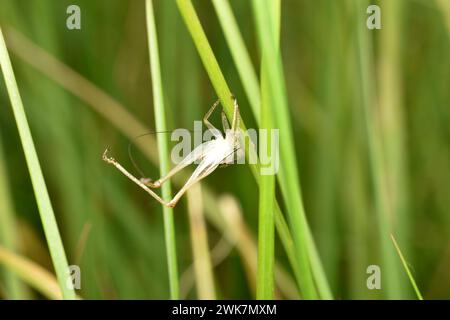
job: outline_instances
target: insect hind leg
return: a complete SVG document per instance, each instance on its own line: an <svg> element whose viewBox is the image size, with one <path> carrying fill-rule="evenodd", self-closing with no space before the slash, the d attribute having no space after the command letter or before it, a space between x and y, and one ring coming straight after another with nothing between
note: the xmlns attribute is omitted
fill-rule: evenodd
<svg viewBox="0 0 450 320"><path fill-rule="evenodd" d="M159 188L165 182L170 178L180 171L200 158L208 147L208 142L198 146L192 151L180 162L164 176L157 180L153 180L150 178L140 178L140 182L151 188Z"/></svg>

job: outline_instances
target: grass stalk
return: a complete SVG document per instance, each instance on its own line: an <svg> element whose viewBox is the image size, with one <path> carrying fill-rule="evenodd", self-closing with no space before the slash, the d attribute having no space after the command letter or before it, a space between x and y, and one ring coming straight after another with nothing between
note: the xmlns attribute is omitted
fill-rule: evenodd
<svg viewBox="0 0 450 320"><path fill-rule="evenodd" d="M391 233L391 239L396 250L400 258L404 268L416 294L419 300L423 300L423 297L420 291L412 274L408 266L408 264L404 257L400 248L394 236Z"/></svg>
<svg viewBox="0 0 450 320"><path fill-rule="evenodd" d="M391 1L384 4L385 15L382 20L386 27L380 30L379 63L379 80L378 84L379 92L380 123L382 137L384 158L386 165L386 178L388 189L390 193L390 204L394 213L394 218L397 238L400 242L409 243L409 234L411 229L409 201L408 174L409 163L406 144L407 139L405 127L405 116L403 99L403 80L401 76L402 69L401 58L402 49L401 36L403 28L403 0L393 2ZM409 247L403 246L403 252L410 253Z"/></svg>
<svg viewBox="0 0 450 320"><path fill-rule="evenodd" d="M16 81L6 46L1 28L0 29L0 63L13 110L14 115L18 129L33 187L39 210L40 215L52 260L60 287L64 299L75 299L75 291L66 285L66 273L68 269L68 265L66 256L47 189L34 144Z"/></svg>
<svg viewBox="0 0 450 320"><path fill-rule="evenodd" d="M367 7L366 1L354 1L355 5L358 25L357 28L358 61L359 67L363 109L369 156L371 177L375 196L375 206L378 222L378 227L379 245L381 256L382 266L385 271L386 287L386 297L389 299L399 298L401 294L400 289L400 284L394 259L395 253L389 243L389 236L392 227L389 219L393 216L392 208L389 203L388 198L388 187L386 179L387 178L382 145L380 129L376 110L377 106L376 101L376 92L371 78L374 73L372 51L371 35L366 27L363 13Z"/></svg>
<svg viewBox="0 0 450 320"><path fill-rule="evenodd" d="M257 75L251 61L250 56L243 40L242 36L228 0L212 0L213 4L226 40L243 86L253 113L258 124L260 120L260 111L261 99Z"/></svg>
<svg viewBox="0 0 450 320"><path fill-rule="evenodd" d="M14 214L13 202L11 197L11 193L9 187L6 163L5 162L3 147L0 136L0 244L12 252L17 252L18 246L19 234ZM5 284L6 293L8 299L25 299L25 294L23 284L10 270L2 270L1 274Z"/></svg>
<svg viewBox="0 0 450 320"><path fill-rule="evenodd" d="M206 71L216 92L220 99L223 106L223 108L229 119L232 119L233 109L233 105L232 94L222 73L208 41L202 27L195 10L190 0L176 0L178 7L196 47ZM241 128L245 127L242 123Z"/></svg>
<svg viewBox="0 0 450 320"><path fill-rule="evenodd" d="M257 78L256 73L251 63L247 49L244 43L237 23L229 4L228 0L212 0L226 40L243 85L254 116L257 122L260 123L260 98ZM322 298L331 300L332 296L325 273L312 236L308 228L308 245L310 256L312 269L317 287ZM296 258L293 254L293 248L289 230L284 220L284 218L278 205L276 204L275 217L276 226L285 248L291 248L287 251L291 265L296 266ZM273 12L279 12L273 16L278 20L275 24L277 32L276 34L279 40L280 25L279 20L280 2L276 1L273 3L276 8ZM293 266L297 279L301 279L297 268ZM289 235L289 237L283 237L283 235Z"/></svg>
<svg viewBox="0 0 450 320"><path fill-rule="evenodd" d="M257 284L257 299L273 299L273 279L274 257L274 221L275 181L275 174L260 174L259 195L259 217L258 240L258 261ZM271 131L273 127L272 121L273 113L271 106L271 93L268 89L269 83L267 77L267 70L269 62L263 54L261 66L262 73L261 78L261 98L260 129L265 130L266 134L267 154L273 157L276 151L271 149L272 143L272 138Z"/></svg>
<svg viewBox="0 0 450 320"><path fill-rule="evenodd" d="M148 38L148 42L150 61L150 69L152 82L155 119L155 123L156 131L167 131L165 112L163 88L161 77L157 35L152 0L146 0L145 4L146 10L146 19ZM173 209L164 206L163 210L167 260L169 272L170 292L171 299L179 299L179 283L177 265L177 258L174 219L173 214ZM158 144L160 167L160 175L163 176L169 172L170 168L169 154L168 135L158 135ZM162 195L164 199L170 199L172 195L170 182L168 181L162 185Z"/></svg>
<svg viewBox="0 0 450 320"><path fill-rule="evenodd" d="M46 297L50 299L60 300L63 297L57 279L52 274L42 267L30 260L0 246L0 263L9 269L8 270L16 275L23 281ZM77 296L75 296L76 299L81 299Z"/></svg>
<svg viewBox="0 0 450 320"><path fill-rule="evenodd" d="M444 0L436 0L436 3L438 7L442 14L447 31L449 38L450 36L450 4L448 1Z"/></svg>
<svg viewBox="0 0 450 320"><path fill-rule="evenodd" d="M190 229L192 249L193 253L195 280L197 291L197 299L206 300L216 299L213 274L206 226L203 214L201 184L199 183L191 187L187 194L189 219L190 223Z"/></svg>
<svg viewBox="0 0 450 320"><path fill-rule="evenodd" d="M272 13L280 10L272 2L272 7L268 1L255 1L253 2L254 13L263 57L271 62L267 64L267 80L271 98L270 102L275 110L274 115L275 122L274 126L280 130L280 162L279 181L286 205L297 257L302 276L300 285L304 298L309 299L313 299L318 298L310 263L308 228L301 194L301 190L296 161L292 130L289 118L289 114L285 84L284 84L281 60L278 43L279 39L279 21L272 21L278 17Z"/></svg>
<svg viewBox="0 0 450 320"><path fill-rule="evenodd" d="M273 278L274 256L274 211L275 189L275 176L271 174L266 174L260 176L259 193L259 217L258 240L258 260L257 283L257 299L273 299ZM261 129L271 130L271 114L269 104L267 100L263 98L261 113ZM270 136L270 130L267 140L268 146L271 145ZM272 153L269 146L267 150L268 154Z"/></svg>
<svg viewBox="0 0 450 320"><path fill-rule="evenodd" d="M274 235L274 221L275 179L275 174L266 174L260 176L259 212L258 267L258 278L257 297L260 299L273 299ZM272 149L271 132L273 128L272 118L274 117L274 110L271 108L273 99L271 90L269 90L270 82L268 78L268 68L271 61L267 59L267 55L263 51L261 62L261 90L260 94L261 98L260 129L265 130L267 134L266 133L267 154L274 157L276 151ZM280 5L279 1L272 1L272 19L269 23L273 24L272 29L277 31L279 23L279 11Z"/></svg>
<svg viewBox="0 0 450 320"><path fill-rule="evenodd" d="M187 0L177 0L177 4L180 12L194 41L204 66L216 92L223 103L224 110L228 117L231 118L233 109L230 91L207 39L194 8L191 1ZM311 271L309 263L314 265L313 269L317 284L321 287L322 292L321 297L330 298L331 296L319 257L304 216L304 212L301 200L290 199L300 205L300 215L294 215L294 223L307 228L302 232L298 232L294 244L295 252L288 253L293 268L297 269L299 264L301 263L303 268L299 270L294 270L297 280L305 283L306 291L315 293L314 283L312 282ZM284 232L287 230L277 227L283 225L284 218L278 205L275 201L275 219L278 232L286 249L289 250L291 241L291 234ZM259 183L259 169L258 165L249 165L257 182ZM291 198L298 198L298 194L292 192L291 188ZM241 121L241 128L245 133L245 126L244 121ZM299 250L298 243L304 244L304 249ZM294 175L290 180L291 182L298 175ZM311 297L317 297L316 293L308 296ZM283 188L284 192L288 192L289 188ZM309 251L311 260L308 259L308 253ZM301 262L295 264L298 258ZM293 152L293 150L287 152Z"/></svg>

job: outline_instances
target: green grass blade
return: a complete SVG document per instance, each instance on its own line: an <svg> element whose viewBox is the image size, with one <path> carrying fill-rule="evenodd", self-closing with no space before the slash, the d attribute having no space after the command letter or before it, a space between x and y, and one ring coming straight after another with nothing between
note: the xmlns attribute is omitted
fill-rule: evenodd
<svg viewBox="0 0 450 320"><path fill-rule="evenodd" d="M151 71L154 105L156 131L167 131L165 112L163 89L161 77L156 26L154 16L153 5L151 0L146 0L146 18L148 37L148 41ZM164 206L163 209L167 259L169 271L169 278L171 299L179 299L179 283L177 265L177 258L176 247L175 230L173 214L173 209ZM168 135L158 135L158 143L160 166L160 175L163 176L169 172L170 168L169 154ZM170 199L172 195L170 182L165 182L162 187L162 195L164 199Z"/></svg>
<svg viewBox="0 0 450 320"><path fill-rule="evenodd" d="M268 9L276 10L266 1L255 1L253 3L254 12L262 51L270 63L268 64L267 73L268 87L270 91L272 100L271 101L275 110L275 127L279 128L280 132L280 163L279 180L282 192L286 202L291 230L302 275L301 282L301 287L303 295L306 299L313 299L318 297L314 282L310 263L308 229L301 193L300 183L298 178L299 174L297 169L294 145L287 100L286 90L283 78L281 60L277 43L278 39L277 33L269 22L277 18ZM274 21L272 26L278 27L280 22Z"/></svg>
<svg viewBox="0 0 450 320"><path fill-rule="evenodd" d="M444 0L436 0L436 3L438 7L442 14L445 24L448 35L450 38L450 4L448 1Z"/></svg>
<svg viewBox="0 0 450 320"><path fill-rule="evenodd" d="M261 101L257 75L251 61L250 56L244 42L237 23L229 3L228 0L212 0L213 4L226 40L243 86L257 123L260 121L260 107Z"/></svg>
<svg viewBox="0 0 450 320"><path fill-rule="evenodd" d="M389 219L393 214L389 201L385 163L382 145L380 128L377 116L376 93L372 79L372 75L374 74L372 50L371 35L365 24L365 16L361 14L367 7L367 1L354 1L356 11L358 55L359 72L362 97L362 101L370 164L370 172L374 190L375 204L375 209L377 214L379 242L382 264L387 285L386 291L386 295L388 299L400 298L402 294L400 286L399 274L395 264L395 253L393 249L390 245L388 236L391 230L391 225Z"/></svg>
<svg viewBox="0 0 450 320"><path fill-rule="evenodd" d="M233 109L232 100L229 98L231 93L213 53L199 20L191 1L187 0L177 0L177 4L180 12L183 17L196 46L204 66L213 85L219 97L223 103L224 110L229 118L231 118ZM287 253L293 268L298 268L298 263L292 264L293 257L296 261L299 256L303 263L309 259L302 259L302 254L307 255L307 250L311 251L311 263L314 263L314 274L318 276L316 280L317 284L323 289L323 293L322 297L330 298L331 296L322 267L320 263L320 259L313 242L311 244L312 238L308 226L303 234L307 245L305 250L301 250L301 254L298 254L298 250ZM275 215L277 221L276 225L279 233L287 231L284 229L280 229L281 223L284 219L277 203ZM284 246L287 251L292 249L287 240L291 239L291 235L284 233L280 237ZM304 274L299 270L294 271L298 282L305 278L311 277L311 273ZM258 184L259 182L259 169L257 165L251 165L250 168ZM241 129L245 130L245 124L241 120ZM307 264L303 270L308 269L310 264ZM293 242L298 244L298 241Z"/></svg>
<svg viewBox="0 0 450 320"><path fill-rule="evenodd" d="M190 229L190 234L193 257L193 264L195 276L195 281L197 292L197 298L201 300L212 300L216 298L212 262L208 242L208 237L206 225L204 217L201 184L197 182L192 188L187 191L188 210Z"/></svg>
<svg viewBox="0 0 450 320"><path fill-rule="evenodd" d="M258 249L257 293L257 299L273 299L273 278L274 256L274 224L275 178L275 174L266 174L260 176L259 209ZM267 154L272 155L271 145L272 147L271 135L273 111L271 108L271 97L268 89L267 72L267 65L271 62L263 58L262 63L261 92L261 98L262 102L261 106L260 129L266 130L267 135Z"/></svg>
<svg viewBox="0 0 450 320"><path fill-rule="evenodd" d="M0 63L5 80L6 85L23 148L37 202L45 234L61 291L64 299L75 299L75 295L74 290L69 288L66 284L66 280L68 265L66 256L50 200L31 134L26 117L9 56L3 36L2 30L0 28Z"/></svg>
<svg viewBox="0 0 450 320"><path fill-rule="evenodd" d="M391 194L388 202L395 217L395 233L400 243L404 243L403 250L409 256L410 250L408 245L411 232L410 205L409 192L410 194L408 173L411 160L408 157L407 147L408 133L405 123L405 111L403 81L401 74L403 66L401 61L403 52L401 41L402 30L404 29L404 1L389 1L384 6L385 13L383 19L387 27L380 30L379 45L379 73L378 77L380 121L382 128L381 136L386 172L386 185Z"/></svg>
<svg viewBox="0 0 450 320"><path fill-rule="evenodd" d="M219 65L215 57L201 25L191 1L189 0L177 0L177 3L179 10L183 17L187 27L192 37L205 68L213 86L219 97L223 106L225 112L229 118L232 118L233 108L233 101L231 98L231 92L220 69Z"/></svg>
<svg viewBox="0 0 450 320"><path fill-rule="evenodd" d="M258 124L260 120L260 105L259 90L255 71L251 63L248 52L243 41L238 25L229 4L228 0L213 0L213 3L235 64L242 82L256 120ZM319 256L310 231L308 228L308 235L309 241L308 245L310 254L312 270L314 275L315 281L322 298L327 299L332 299L331 291ZM277 229L289 258L291 265L296 266L291 239L291 236L279 207L276 205L275 218ZM297 279L300 279L298 268L294 267ZM273 2L279 9L273 11L279 11L280 2ZM279 35L279 20L276 27Z"/></svg>
<svg viewBox="0 0 450 320"><path fill-rule="evenodd" d="M261 176L259 187L259 217L258 240L258 261L257 284L257 299L273 299L273 278L274 256L274 212L275 176L267 174ZM264 115L264 106L262 109L262 119L261 123L264 128L268 128L265 123L264 117L270 117L270 115Z"/></svg>
<svg viewBox="0 0 450 320"><path fill-rule="evenodd" d="M395 241L395 237L391 234L391 238L397 252L400 258L408 277L410 281L419 300L423 300L423 297L420 291L412 274L404 257L396 240Z"/></svg>

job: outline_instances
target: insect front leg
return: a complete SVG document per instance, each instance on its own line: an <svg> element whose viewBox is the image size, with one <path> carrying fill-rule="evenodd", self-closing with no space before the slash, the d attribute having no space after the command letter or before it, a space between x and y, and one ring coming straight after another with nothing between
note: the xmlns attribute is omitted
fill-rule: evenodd
<svg viewBox="0 0 450 320"><path fill-rule="evenodd" d="M150 189L138 179L130 173L119 163L113 158L108 156L108 149L106 149L103 154L102 159L109 164L113 165L117 169L128 178L139 186L145 191L162 204L169 207L169 203L163 200L163 199Z"/></svg>
<svg viewBox="0 0 450 320"><path fill-rule="evenodd" d="M208 111L203 118L203 121L207 128L211 131L214 136L221 138L222 136L219 130L210 123L209 119L211 115L220 102L220 99L218 99L211 107Z"/></svg>

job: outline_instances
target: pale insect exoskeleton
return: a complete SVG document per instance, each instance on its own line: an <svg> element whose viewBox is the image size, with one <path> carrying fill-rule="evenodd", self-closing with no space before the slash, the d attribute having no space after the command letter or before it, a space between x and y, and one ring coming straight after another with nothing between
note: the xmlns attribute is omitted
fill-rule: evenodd
<svg viewBox="0 0 450 320"><path fill-rule="evenodd" d="M207 120L219 104L220 100L216 101L205 115L203 121L208 129L212 132L214 139L207 141L196 147L179 163L164 176L155 181L148 178L144 178L138 179L130 173L119 163L113 158L108 156L108 148L103 154L103 160L108 163L114 166L127 177L143 189L154 198L162 204L168 207L174 207L186 191L194 184L209 175L219 166L225 166L233 163L244 156L244 150L241 144L241 133L239 128L240 118L239 109L236 98L232 96L234 103L234 109L231 129L224 111L221 112L222 122L225 136ZM200 162L190 177L174 197L169 202L163 199L150 188L158 188L165 182L179 171L196 161Z"/></svg>

